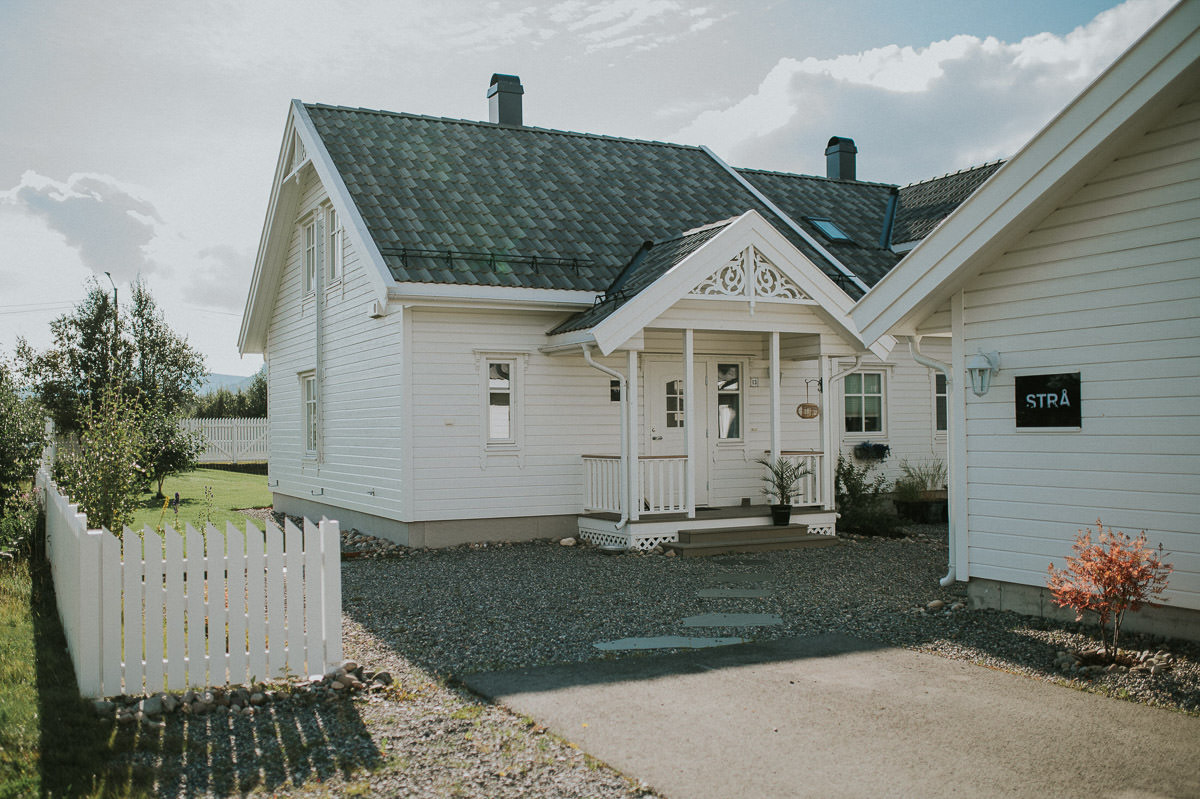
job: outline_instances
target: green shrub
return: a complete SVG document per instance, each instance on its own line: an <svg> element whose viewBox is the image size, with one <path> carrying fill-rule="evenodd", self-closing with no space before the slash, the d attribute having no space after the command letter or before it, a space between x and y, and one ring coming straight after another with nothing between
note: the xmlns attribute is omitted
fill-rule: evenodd
<svg viewBox="0 0 1200 799"><path fill-rule="evenodd" d="M0 506L4 505L8 499L20 493L22 486L30 482L37 468L45 442L45 424L40 407L35 401L22 396L15 376L6 363L0 360Z"/></svg>
<svg viewBox="0 0 1200 799"><path fill-rule="evenodd" d="M901 460L900 467L904 476L903 481L912 483L918 486L920 491L933 491L942 490L947 487L947 469L945 463L939 459L931 459L914 465L905 460ZM901 481L897 481L898 490Z"/></svg>
<svg viewBox="0 0 1200 799"><path fill-rule="evenodd" d="M33 553L41 510L37 495L37 489L33 488L17 492L6 499L0 509L0 555L21 559L27 558Z"/></svg>
<svg viewBox="0 0 1200 799"><path fill-rule="evenodd" d="M64 491L87 514L89 526L95 528L102 526L120 535L124 526L130 522L138 506L139 490L147 474L140 461L145 452L145 414L135 399L122 395L115 383L101 389L97 408L83 407L78 450L60 455L55 470Z"/></svg>
<svg viewBox="0 0 1200 799"><path fill-rule="evenodd" d="M901 535L897 517L891 513L884 495L888 488L887 477L876 470L874 465L856 466L853 461L839 454L836 470L836 505L840 517L837 523L838 530L864 535L895 537Z"/></svg>

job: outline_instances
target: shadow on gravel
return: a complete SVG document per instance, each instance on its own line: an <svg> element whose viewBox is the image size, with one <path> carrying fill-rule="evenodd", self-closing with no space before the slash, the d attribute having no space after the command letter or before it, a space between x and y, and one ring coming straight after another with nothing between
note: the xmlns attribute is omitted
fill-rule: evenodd
<svg viewBox="0 0 1200 799"><path fill-rule="evenodd" d="M36 680L39 724L39 769L41 797L104 796L183 796L244 794L255 790L268 793L377 767L383 761L353 703L340 699L330 703L304 704L291 699L262 709L253 717L170 715L164 728L116 725L114 721L98 719L77 692L74 673L56 608L53 586L47 567L34 572L31 602L37 663Z"/></svg>

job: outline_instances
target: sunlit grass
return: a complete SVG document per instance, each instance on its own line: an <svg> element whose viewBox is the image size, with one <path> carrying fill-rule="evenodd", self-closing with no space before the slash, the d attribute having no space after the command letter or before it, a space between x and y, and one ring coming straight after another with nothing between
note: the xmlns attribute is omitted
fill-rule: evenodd
<svg viewBox="0 0 1200 799"><path fill-rule="evenodd" d="M168 477L163 486L163 494L172 498L177 491L182 496L178 513L171 509L163 510L163 500L155 498L153 491L143 494L131 528L140 530L145 525L155 528L162 524L171 526L182 531L186 522L197 526L205 508L205 487L211 487L213 496L212 521L223 532L227 521L232 521L243 530L248 517L236 512L237 509L270 506L272 502L265 475L201 468L193 471ZM254 522L261 528L261 522Z"/></svg>

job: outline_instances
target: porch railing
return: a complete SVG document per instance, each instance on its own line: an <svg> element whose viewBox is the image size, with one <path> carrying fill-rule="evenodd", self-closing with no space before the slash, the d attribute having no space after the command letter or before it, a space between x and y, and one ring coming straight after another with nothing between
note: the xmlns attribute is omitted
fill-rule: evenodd
<svg viewBox="0 0 1200 799"><path fill-rule="evenodd" d="M825 499L822 490L822 477L824 465L824 454L819 452L782 451L781 455L793 463L803 465L808 471L799 483L797 495L793 501L795 506L823 506Z"/></svg>
<svg viewBox="0 0 1200 799"><path fill-rule="evenodd" d="M638 482L640 492L640 515L686 511L686 495L685 476L686 458L682 456L640 456ZM620 483L620 456L611 455L584 455L584 500L585 512L603 512L622 513L622 491Z"/></svg>

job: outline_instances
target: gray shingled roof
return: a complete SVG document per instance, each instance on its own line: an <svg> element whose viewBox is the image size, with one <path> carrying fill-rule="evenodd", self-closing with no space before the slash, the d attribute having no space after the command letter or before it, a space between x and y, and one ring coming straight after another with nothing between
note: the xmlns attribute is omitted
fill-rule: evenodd
<svg viewBox="0 0 1200 799"><path fill-rule="evenodd" d="M912 184L899 189L899 202L891 241L898 244L923 239L1003 165L1001 160Z"/></svg>
<svg viewBox="0 0 1200 799"><path fill-rule="evenodd" d="M550 331L550 335L591 328L605 319L676 265L701 247L728 226L734 220L724 220L687 233L683 236L657 244L650 243L650 248L644 252L640 250L592 308L574 315Z"/></svg>
<svg viewBox="0 0 1200 799"><path fill-rule="evenodd" d="M697 239L682 232L755 209L856 300L861 291L699 147L306 103L305 108L396 281L606 292L645 240L662 241L626 278L623 295L642 289L673 264L668 253ZM883 277L900 258L885 246L891 201L898 196L892 241L903 242L925 235L999 166L994 164L899 189L889 185L753 170L738 171L869 287ZM811 217L828 218L849 234L852 242L832 242L807 220Z"/></svg>
<svg viewBox="0 0 1200 799"><path fill-rule="evenodd" d="M760 170L738 169L741 174L780 207L782 211L799 224L870 287L895 266L901 257L890 250L884 236L888 221L889 204L897 188L888 184L841 180ZM850 242L830 240L807 220L813 217L830 219L851 238Z"/></svg>
<svg viewBox="0 0 1200 799"><path fill-rule="evenodd" d="M604 291L644 240L671 240L687 230L755 208L836 281L843 277L700 148L574 133L321 105L304 105L396 280L402 281ZM869 263L862 276L872 284L877 272Z"/></svg>

